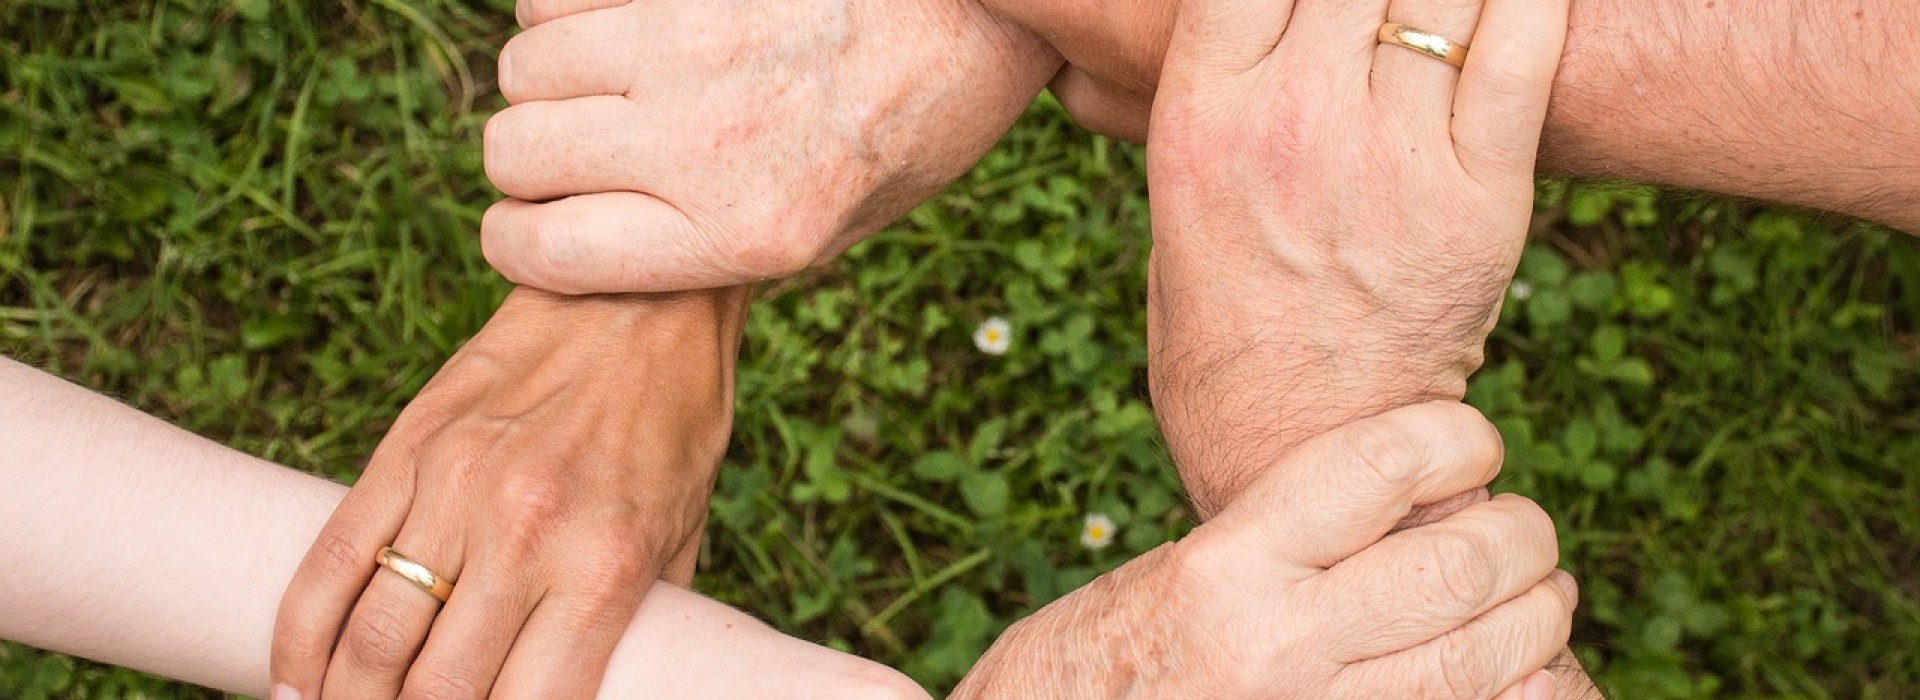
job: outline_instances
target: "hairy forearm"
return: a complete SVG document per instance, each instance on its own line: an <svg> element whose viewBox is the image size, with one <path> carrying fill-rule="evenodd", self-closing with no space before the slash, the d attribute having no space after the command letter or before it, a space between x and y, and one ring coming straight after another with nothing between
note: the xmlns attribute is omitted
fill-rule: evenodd
<svg viewBox="0 0 1920 700"><path fill-rule="evenodd" d="M1920 55L1903 44L1920 33L1920 6L1906 0L1760 0L1715 2L1696 0L1576 0L1566 54L1556 81L1541 162L1543 170L1585 176L1614 177L1777 201L1849 214L1920 232L1920 162L1910 157L1920 143Z"/></svg>
<svg viewBox="0 0 1920 700"><path fill-rule="evenodd" d="M1152 614L1166 599L1172 574L1168 569L1173 545L1163 545L1061 598L1010 627L979 660L949 699L954 700L1018 697L1154 697L1143 690L1166 671L1158 665L1166 660L1164 650L1155 647L1166 635L1141 621L1158 619ZM1042 688L1066 689L1050 695L1037 695Z"/></svg>
<svg viewBox="0 0 1920 700"><path fill-rule="evenodd" d="M268 643L279 599L300 557L347 489L234 452L12 361L0 359L0 495L0 570L0 637L242 693L266 695ZM877 666L780 635L750 616L666 583L657 583L618 646L602 690L602 697L762 697L805 689L833 698L844 692L903 698L916 692L906 680Z"/></svg>
<svg viewBox="0 0 1920 700"><path fill-rule="evenodd" d="M1920 147L1920 56L1901 42L1920 33L1920 6L1906 0L1724 0L1575 0L1565 54L1556 81L1539 164L1544 171L1575 176L1621 178L1824 209L1920 232L1920 164L1906 156ZM988 0L989 7L1047 37L1078 69L1063 72L1053 89L1084 124L1124 138L1144 140L1158 76L1180 0L1127 0L1113 4L1082 0Z"/></svg>

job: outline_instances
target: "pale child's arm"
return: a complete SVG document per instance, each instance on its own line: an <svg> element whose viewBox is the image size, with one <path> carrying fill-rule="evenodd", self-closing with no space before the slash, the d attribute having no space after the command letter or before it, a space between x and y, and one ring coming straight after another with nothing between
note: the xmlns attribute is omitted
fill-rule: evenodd
<svg viewBox="0 0 1920 700"><path fill-rule="evenodd" d="M346 488L238 453L8 359L0 361L0 533L0 637L240 693L267 696L269 643L279 599L300 559ZM656 583L620 642L601 690L602 698L729 698L752 697L892 698L925 697L925 692L891 669L780 634L742 612L670 584Z"/></svg>

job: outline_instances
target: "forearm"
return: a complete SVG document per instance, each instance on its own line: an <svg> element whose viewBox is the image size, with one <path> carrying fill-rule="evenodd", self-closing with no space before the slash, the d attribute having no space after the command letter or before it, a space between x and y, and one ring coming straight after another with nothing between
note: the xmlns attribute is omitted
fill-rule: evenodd
<svg viewBox="0 0 1920 700"><path fill-rule="evenodd" d="M1920 163L1908 156L1920 146L1920 55L1901 43L1920 32L1920 6L1906 0L1875 0L1707 2L1668 0L1576 0L1566 53L1555 86L1541 162L1544 171L1628 179L1783 202L1849 214L1920 232Z"/></svg>
<svg viewBox="0 0 1920 700"><path fill-rule="evenodd" d="M1566 50L1557 76L1539 164L1543 171L1581 176L1621 178L1824 209L1920 232L1920 164L1905 156L1920 146L1920 55L1899 42L1920 33L1920 7L1904 0L1841 0L1813 3L1790 0L1703 2L1696 0L1575 0ZM1082 0L988 0L988 7L1045 35L1078 69L1054 84L1054 90L1084 124L1132 140L1144 140L1158 75L1176 17L1179 0L1130 0L1111 6Z"/></svg>
<svg viewBox="0 0 1920 700"><path fill-rule="evenodd" d="M246 694L266 695L268 647L276 607L300 557L347 489L311 476L280 468L225 448L14 362L0 361L0 479L0 527L10 534L0 544L0 637ZM601 697L757 697L815 688L826 698L850 688L904 696L911 684L880 667L778 634L752 617L668 583L655 584L616 651Z"/></svg>
<svg viewBox="0 0 1920 700"><path fill-rule="evenodd" d="M1167 597L1173 573L1167 569L1173 545L1163 545L1053 602L1007 629L969 672L949 700L1033 697L1039 688L1072 689L1071 697L1156 697L1144 689L1163 673L1166 655L1159 645L1168 630L1147 629L1142 620L1157 620L1153 613Z"/></svg>

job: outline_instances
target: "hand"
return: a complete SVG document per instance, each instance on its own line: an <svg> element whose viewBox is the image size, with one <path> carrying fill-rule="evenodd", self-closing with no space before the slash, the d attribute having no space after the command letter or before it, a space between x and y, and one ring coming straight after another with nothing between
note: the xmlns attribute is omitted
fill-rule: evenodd
<svg viewBox="0 0 1920 700"><path fill-rule="evenodd" d="M980 0L989 10L1044 38L1067 62L1051 82L1048 88L1080 125L1098 133L1132 142L1144 142L1147 138L1150 112L1169 41L1182 2L1178 0Z"/></svg>
<svg viewBox="0 0 1920 700"><path fill-rule="evenodd" d="M490 180L511 198L489 209L482 226L486 258L515 282L564 293L666 291L702 288L785 276L830 258L903 214L969 169L1011 125L1060 63L1044 43L966 1L853 2L849 0L668 0L626 3L607 0L522 0L520 17L527 27L500 54L500 88L511 105L487 124L485 158Z"/></svg>
<svg viewBox="0 0 1920 700"><path fill-rule="evenodd" d="M643 595L660 575L683 584L690 578L708 493L730 429L733 367L746 299L744 288L667 297L566 298L524 288L513 292L483 331L461 349L407 407L299 567L279 610L272 651L273 698L386 698L591 697L609 657ZM403 577L375 567L374 555L387 545L456 583L446 607Z"/></svg>
<svg viewBox="0 0 1920 700"><path fill-rule="evenodd" d="M1419 2L1300 0L1292 5L1261 0L1189 0L1169 51L1147 151L1155 244L1149 268L1150 387L1170 449L1181 468L1212 473L1187 480L1203 516L1219 508L1265 467L1267 458L1311 435L1400 405L1462 397L1523 247L1531 218L1534 158L1567 22L1568 0L1470 0ZM1388 17L1472 45L1464 72L1408 49L1377 43L1376 32Z"/></svg>
<svg viewBox="0 0 1920 700"><path fill-rule="evenodd" d="M1498 471L1502 452L1498 434L1476 411L1454 402L1407 407L1318 436L1288 454L1224 512L1179 542L1163 546L1055 602L1007 630L952 697L1302 698L1487 698L1504 687L1515 693L1559 651L1569 635L1577 590L1570 576L1554 569L1558 554L1553 523L1532 501L1505 495L1467 507L1439 521L1387 535L1413 508L1485 485Z"/></svg>

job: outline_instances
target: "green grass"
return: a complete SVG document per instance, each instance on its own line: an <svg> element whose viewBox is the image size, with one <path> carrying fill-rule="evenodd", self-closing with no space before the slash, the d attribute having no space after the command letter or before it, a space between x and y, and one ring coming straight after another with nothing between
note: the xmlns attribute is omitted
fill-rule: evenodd
<svg viewBox="0 0 1920 700"><path fill-rule="evenodd" d="M322 474L351 479L387 424L455 346L480 326L505 289L480 260L474 229L492 194L480 172L479 126L500 101L490 90L491 54L510 32L510 4L414 0L326 3L21 0L0 7L0 354L22 358L249 452ZM1618 697L1920 697L1920 334L1920 251L1904 236L1837 221L1636 189L1545 183L1538 228L1521 273L1532 294L1511 300L1471 399L1500 423L1512 446L1503 487L1533 496L1558 517L1568 566L1585 585L1577 645ZM936 689L950 685L1005 623L1190 526L1145 401L1142 300L1148 237L1140 151L1083 135L1044 100L993 155L950 191L829 269L765 289L749 330L734 444L718 489L699 588L796 634L898 665ZM16 646L0 646L0 698L207 697L209 693ZM1017 329L1012 353L996 359L974 351L968 334L987 315L1005 315ZM1114 548L1090 553L1075 540L1088 511L1109 513L1123 528Z"/></svg>

